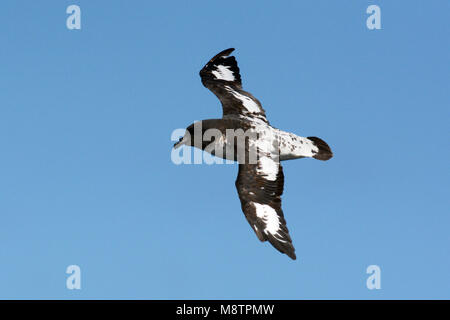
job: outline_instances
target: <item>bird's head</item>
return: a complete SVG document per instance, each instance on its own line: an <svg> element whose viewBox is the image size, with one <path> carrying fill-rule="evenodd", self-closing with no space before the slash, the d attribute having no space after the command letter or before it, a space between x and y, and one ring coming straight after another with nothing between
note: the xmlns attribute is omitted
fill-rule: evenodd
<svg viewBox="0 0 450 320"><path fill-rule="evenodd" d="M193 146L194 140L194 134L197 130L196 125L196 123L194 123L189 126L186 129L184 136L180 137L179 141L175 143L173 147L176 149L182 146L182 145ZM201 130L198 134L202 134Z"/></svg>
<svg viewBox="0 0 450 320"><path fill-rule="evenodd" d="M186 144L185 136L180 137L178 142L175 143L173 147L175 149L176 149Z"/></svg>
<svg viewBox="0 0 450 320"><path fill-rule="evenodd" d="M212 139L213 139L222 134L218 128L218 121L214 119L207 120L197 121L188 126L185 131L184 136L179 139L179 141L174 144L174 149L178 148L183 145L192 146L203 150L212 142L211 137L207 139L212 133ZM213 130L215 131L208 131Z"/></svg>

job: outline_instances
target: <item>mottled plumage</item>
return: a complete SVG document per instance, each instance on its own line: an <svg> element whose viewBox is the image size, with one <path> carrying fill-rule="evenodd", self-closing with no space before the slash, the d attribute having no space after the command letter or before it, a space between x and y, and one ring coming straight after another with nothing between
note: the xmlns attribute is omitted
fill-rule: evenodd
<svg viewBox="0 0 450 320"><path fill-rule="evenodd" d="M218 97L222 104L223 118L206 120L188 126L186 135L174 146L177 147L184 144L196 147L223 158L238 161L239 169L236 185L242 208L246 218L260 241L269 241L276 249L296 260L295 250L292 243L281 206L281 196L283 192L284 180L283 169L279 161L308 157L326 161L332 157L332 153L328 145L322 140L316 137L302 137L272 127L266 118L266 114L259 101L251 94L242 89L242 82L239 69L235 57L230 55L234 48L222 51L215 56L204 66L200 72L202 83ZM216 129L220 134L207 141L202 140L198 143L188 138L198 134L204 135L210 129ZM246 132L245 143L236 143L236 138L230 132ZM201 124L201 131L196 133L194 128ZM256 151L256 157L252 158L252 151Z"/></svg>

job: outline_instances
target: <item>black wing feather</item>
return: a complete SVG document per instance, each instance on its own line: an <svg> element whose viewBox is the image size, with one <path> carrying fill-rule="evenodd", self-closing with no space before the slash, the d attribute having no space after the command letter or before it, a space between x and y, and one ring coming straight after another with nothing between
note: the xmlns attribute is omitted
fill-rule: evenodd
<svg viewBox="0 0 450 320"><path fill-rule="evenodd" d="M283 192L284 180L284 176L281 164L275 181L269 180L259 174L257 168L258 165L252 164L239 164L239 173L236 182L236 186L239 196L241 202L241 206L248 222L255 232L260 241L268 241L279 251L286 254L292 259L296 260L295 249L292 243L281 206L281 196ZM279 228L276 234L265 231L267 226L266 221L257 215L255 203L258 205L267 205L277 212L279 223Z"/></svg>
<svg viewBox="0 0 450 320"><path fill-rule="evenodd" d="M239 68L235 57L229 55L234 51L234 47L223 51L213 57L200 71L200 75L203 85L214 93L218 97L222 104L223 110L223 117L242 117L257 118L267 123L265 112L260 103L253 95L247 92L242 89L242 82Z"/></svg>

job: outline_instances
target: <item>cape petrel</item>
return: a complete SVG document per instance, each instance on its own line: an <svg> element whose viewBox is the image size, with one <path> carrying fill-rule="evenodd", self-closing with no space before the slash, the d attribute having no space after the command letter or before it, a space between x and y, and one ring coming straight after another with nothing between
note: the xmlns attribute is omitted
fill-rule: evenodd
<svg viewBox="0 0 450 320"><path fill-rule="evenodd" d="M214 93L221 102L223 110L223 119L212 119L200 121L190 125L186 130L185 135L175 144L174 148L184 145L196 147L208 152L220 158L233 160L239 162L239 170L237 179L235 183L243 211L247 220L260 241L269 241L276 249L296 260L295 250L292 243L281 206L281 196L283 192L284 176L280 161L307 157L322 160L329 160L333 155L331 149L324 141L316 137L302 137L272 127L267 120L265 112L260 103L252 94L243 90L238 66L235 57L229 55L235 50L231 48L221 52L212 58L200 71L200 75L203 85ZM236 138L228 139L230 135L239 130L245 133L244 143L236 143ZM213 139L191 139L196 136L204 137L205 133L211 129L218 131L220 136L215 135ZM250 150L256 150L256 155L252 163Z"/></svg>

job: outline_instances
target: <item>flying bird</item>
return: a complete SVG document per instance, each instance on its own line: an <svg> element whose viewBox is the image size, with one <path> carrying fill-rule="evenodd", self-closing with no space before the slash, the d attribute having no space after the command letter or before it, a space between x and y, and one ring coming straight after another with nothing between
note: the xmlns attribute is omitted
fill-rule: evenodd
<svg viewBox="0 0 450 320"><path fill-rule="evenodd" d="M328 160L334 155L327 143L318 137L302 137L272 127L267 119L265 111L258 100L250 93L243 90L240 71L234 56L229 56L235 49L231 48L223 51L214 56L200 71L200 75L203 85L215 94L222 104L223 114L222 119L212 119L200 121L192 124L187 128L186 132L174 146L176 148L185 145L199 148L221 158L233 160L239 162L239 172L235 183L240 200L243 213L260 241L268 241L278 250L295 260L296 256L281 205L281 196L283 192L284 176L281 161L302 158L314 158L320 160ZM244 140L237 141L236 132L245 132ZM209 141L206 137L205 133L209 130L215 130ZM195 139L196 135L205 139ZM256 156L251 153L256 151Z"/></svg>

